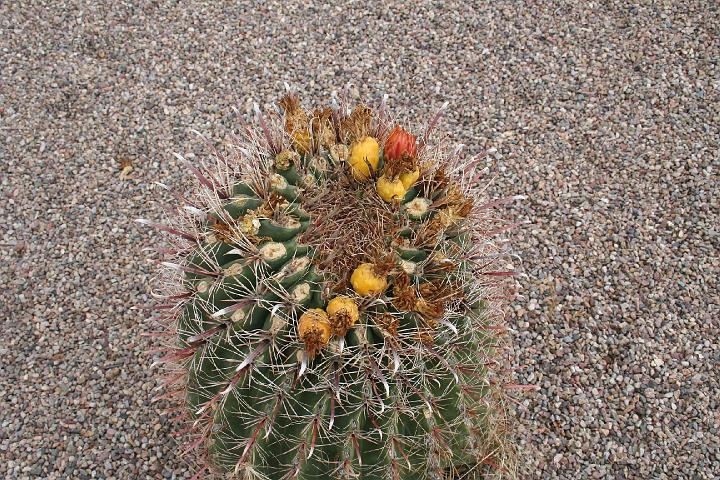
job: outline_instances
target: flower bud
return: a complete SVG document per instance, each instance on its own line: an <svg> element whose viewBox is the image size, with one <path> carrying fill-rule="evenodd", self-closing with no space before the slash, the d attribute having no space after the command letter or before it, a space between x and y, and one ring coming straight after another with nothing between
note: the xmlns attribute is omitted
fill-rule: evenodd
<svg viewBox="0 0 720 480"><path fill-rule="evenodd" d="M401 126L396 126L391 132L385 143L384 150L384 156L385 160L397 160L402 158L403 154L406 154L411 157L415 157L417 153L416 144L416 137L405 130Z"/></svg>

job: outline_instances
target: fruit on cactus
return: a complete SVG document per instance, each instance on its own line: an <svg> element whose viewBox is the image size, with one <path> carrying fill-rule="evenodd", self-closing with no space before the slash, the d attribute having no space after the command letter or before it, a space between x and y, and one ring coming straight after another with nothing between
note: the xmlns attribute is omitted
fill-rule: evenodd
<svg viewBox="0 0 720 480"><path fill-rule="evenodd" d="M407 190L401 178L397 177L393 179L389 179L387 176L383 175L378 178L376 185L376 189L379 196L386 202L391 202L395 200L399 200L403 198Z"/></svg>
<svg viewBox="0 0 720 480"><path fill-rule="evenodd" d="M376 139L368 136L351 146L349 161L353 176L358 180L367 180L377 169L379 161L379 145Z"/></svg>
<svg viewBox="0 0 720 480"><path fill-rule="evenodd" d="M310 358L314 358L318 351L327 345L329 341L331 332L331 328L328 315L324 310L317 308L308 310L299 317L298 324L298 337L304 344Z"/></svg>
<svg viewBox="0 0 720 480"><path fill-rule="evenodd" d="M420 170L416 167L415 169L399 174L399 178L405 190L408 190L418 179L420 175Z"/></svg>
<svg viewBox="0 0 720 480"><path fill-rule="evenodd" d="M407 155L411 157L415 157L417 152L416 141L416 137L411 134L398 125L393 128L386 141L383 150L385 159L396 160L400 159L403 155Z"/></svg>
<svg viewBox="0 0 720 480"><path fill-rule="evenodd" d="M420 177L420 170L417 159L416 137L397 125L389 135L383 148L383 175L378 178L377 185L378 194L387 202L402 199L406 193Z"/></svg>
<svg viewBox="0 0 720 480"><path fill-rule="evenodd" d="M505 253L491 236L504 229L492 208L501 202L481 202L476 164L431 135L436 119L430 122L420 141L397 125L393 130L384 102L377 111L360 104L351 110L347 104L306 112L294 94L281 99L282 115L258 116L258 125L230 146L229 154L191 168L201 183L195 195L177 209L175 225L158 227L174 239L160 275L167 292L160 297L161 322L169 328L167 354L159 360L169 367L168 396L178 401L188 425L190 443L206 461L202 473L221 478L268 479L450 480L469 470L481 471L495 464L497 474L512 470L512 456L504 441L502 372L499 368L501 305L508 273L497 267Z"/></svg>
<svg viewBox="0 0 720 480"><path fill-rule="evenodd" d="M352 287L357 294L361 296L368 296L380 294L386 289L388 284L385 276L380 273L372 263L362 263L353 272L350 280Z"/></svg>
<svg viewBox="0 0 720 480"><path fill-rule="evenodd" d="M356 302L351 298L344 296L339 296L329 300L326 310L333 334L339 337L344 337L349 329L352 328L359 318L359 310Z"/></svg>

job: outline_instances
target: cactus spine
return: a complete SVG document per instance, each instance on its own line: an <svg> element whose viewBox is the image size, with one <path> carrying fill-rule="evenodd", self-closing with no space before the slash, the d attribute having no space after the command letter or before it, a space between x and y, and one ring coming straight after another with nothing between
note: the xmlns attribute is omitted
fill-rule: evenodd
<svg viewBox="0 0 720 480"><path fill-rule="evenodd" d="M193 433L192 443L208 461L204 470L228 479L449 479L487 463L502 473L508 460L502 441L502 389L490 372L498 352L497 310L504 276L494 266L501 253L492 236L497 223L488 204L481 205L474 164L430 137L435 117L420 140L392 122L383 103L377 113L362 105L304 111L296 95L289 94L280 101L283 113L262 117L212 168L191 167L202 183L194 198L178 210L173 227L160 227L178 239L161 274L169 288L159 304L172 341L162 359L178 372L169 380L170 395L179 400Z"/></svg>

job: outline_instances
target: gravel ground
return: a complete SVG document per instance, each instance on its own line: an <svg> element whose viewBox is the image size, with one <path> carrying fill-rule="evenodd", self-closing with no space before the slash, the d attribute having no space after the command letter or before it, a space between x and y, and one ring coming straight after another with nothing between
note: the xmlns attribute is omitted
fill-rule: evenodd
<svg viewBox="0 0 720 480"><path fill-rule="evenodd" d="M526 194L529 199L508 209L508 215L532 222L517 231L517 249L522 259L521 291L511 316L517 382L539 385L539 392L519 397L517 434L530 478L720 478L720 407L718 297L718 190L720 103L720 16L715 2L689 1L677 6L629 5L624 2L491 2L473 8L465 2L349 2L345 7L307 6L294 2L178 5L174 2L119 2L103 7L71 2L0 2L0 225L0 312L4 337L0 343L0 476L7 478L190 478L189 465L177 456L171 426L150 401L155 384L145 333L150 327L143 311L152 267L143 258L152 233L136 228L131 219L162 216L152 182L160 179L179 190L191 181L171 154L179 151L191 159L209 151L189 130L198 129L219 145L238 124L236 115L249 112L253 100L268 107L290 82L309 99L354 82L361 96L376 100L385 92L401 117L415 123L447 100L451 108L444 126L472 150L495 147L493 195ZM122 161L134 163L130 180L119 176Z"/></svg>

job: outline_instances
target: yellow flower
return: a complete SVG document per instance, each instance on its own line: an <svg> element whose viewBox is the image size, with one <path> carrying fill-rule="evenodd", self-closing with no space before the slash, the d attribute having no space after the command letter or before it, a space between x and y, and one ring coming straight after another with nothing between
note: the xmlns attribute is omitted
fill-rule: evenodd
<svg viewBox="0 0 720 480"><path fill-rule="evenodd" d="M375 172L379 162L379 154L380 148L376 139L368 136L363 138L362 140L352 145L350 156L348 160L350 164L352 173L355 179L361 181L367 180L371 176L370 165Z"/></svg>
<svg viewBox="0 0 720 480"><path fill-rule="evenodd" d="M359 295L366 296L376 295L383 292L387 287L387 279L383 276L379 276L375 273L373 264L369 263L363 263L356 268L353 272L350 279L352 287Z"/></svg>
<svg viewBox="0 0 720 480"><path fill-rule="evenodd" d="M397 199L398 200L403 198L406 193L406 188L403 183L401 177L394 180L390 180L384 175L379 177L376 183L376 189L380 197L386 202L390 202Z"/></svg>

